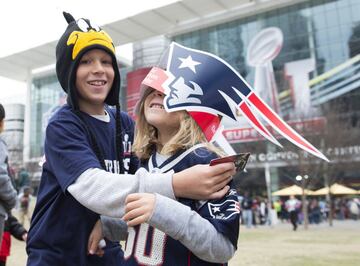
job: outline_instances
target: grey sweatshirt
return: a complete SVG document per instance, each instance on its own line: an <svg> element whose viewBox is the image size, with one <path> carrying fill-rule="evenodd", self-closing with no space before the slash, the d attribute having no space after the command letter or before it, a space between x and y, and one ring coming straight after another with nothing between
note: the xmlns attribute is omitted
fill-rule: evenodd
<svg viewBox="0 0 360 266"><path fill-rule="evenodd" d="M151 174L141 167L134 175L123 175L113 174L100 169L88 169L77 178L76 182L68 187L69 193L84 206L93 211L106 216L101 216L103 226L104 236L114 241L125 240L127 236L127 226L124 221L116 218L121 218L124 214L124 208L126 196L130 194L139 192L156 193L156 203L154 211L148 223L152 226L162 231L166 234L179 241L201 259L211 262L218 263L225 263L234 255L235 249L229 240L216 230L212 224L188 207L176 201L172 185L172 171L165 174ZM172 210L172 212L165 211Z"/></svg>
<svg viewBox="0 0 360 266"><path fill-rule="evenodd" d="M152 193L156 193L156 203L154 211L148 223L152 226L162 231L166 234L179 241L201 259L211 262L218 263L225 263L234 255L235 249L229 240L216 230L212 224L188 207L176 201L173 193L171 179L172 173L162 174L159 173L153 174L148 173L143 167L136 172L135 176L113 174L100 169L89 169L79 176L76 182L68 187L68 191L84 206L100 214L117 218L121 218L124 213L124 204L126 196L131 193L143 192ZM127 233L127 227L125 222L119 219L113 219L102 216L104 236L111 240L116 241L126 239Z"/></svg>
<svg viewBox="0 0 360 266"><path fill-rule="evenodd" d="M1 216L5 217L10 210L15 207L16 203L17 195L17 193L12 184L9 176L8 169L8 152L6 144L2 138L0 136L0 216Z"/></svg>
<svg viewBox="0 0 360 266"><path fill-rule="evenodd" d="M156 201L154 211L148 222L148 224L160 230L174 239L179 241L201 259L209 262L218 263L227 263L236 251L230 240L216 230L214 226L207 220L200 216L197 212L193 211L188 207L176 201L158 194L156 194ZM114 241L125 240L127 236L127 226L125 222L119 219L101 216L102 225L104 237Z"/></svg>
<svg viewBox="0 0 360 266"><path fill-rule="evenodd" d="M16 206L17 193L12 184L9 176L8 169L8 152L6 144L0 136L0 241L2 238L4 228L4 224L8 214L12 208Z"/></svg>
<svg viewBox="0 0 360 266"><path fill-rule="evenodd" d="M87 170L79 176L75 182L71 185L67 189L72 196L84 206L93 211L100 214L112 217L121 218L124 214L125 198L132 193L158 193L170 198L175 198L172 185L172 172L161 174L151 174L141 167L134 175L126 174L114 174L101 169L92 168Z"/></svg>

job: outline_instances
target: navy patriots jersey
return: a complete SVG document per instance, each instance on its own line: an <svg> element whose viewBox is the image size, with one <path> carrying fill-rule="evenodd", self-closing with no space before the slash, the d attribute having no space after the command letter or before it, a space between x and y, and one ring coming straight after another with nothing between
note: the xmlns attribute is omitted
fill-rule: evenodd
<svg viewBox="0 0 360 266"><path fill-rule="evenodd" d="M27 242L28 266L41 265L65 265L70 266L89 265L100 266L121 265L123 254L118 243L108 241L105 250L105 255L101 258L97 256L87 256L87 244L90 233L95 223L99 219L99 215L80 204L67 190L68 186L72 184L84 171L90 168L102 168L91 147L89 134L79 117L72 112L69 106L65 105L52 117L47 128L46 134L45 151L46 161L43 166L43 171L35 208L33 214ZM111 118L109 123L97 119L88 115L84 114L84 118L94 134L100 148L103 153L106 171L113 173L119 173L120 169L117 157L117 149L115 141L115 109L106 108ZM134 173L138 167L138 159L130 153L134 134L134 123L128 114L121 112L122 137L124 149L123 159L124 170L129 173Z"/></svg>
<svg viewBox="0 0 360 266"><path fill-rule="evenodd" d="M130 228L124 254L125 260L125 265L135 265L158 266L163 265L169 266L186 265L190 266L213 265L228 265L207 262L202 260L197 257L181 243L157 229L152 227L146 223ZM208 220L216 229L231 241L236 249L239 231L239 216L240 210L236 191L232 182L230 184L231 188L228 194L221 199L208 201L202 204L198 201L190 199L180 198L179 202L189 207L200 214L204 218ZM208 164L210 160L219 157L202 146L193 150L183 151L177 153L169 158L160 165L156 164L156 153L153 154L144 166L151 172L166 172L172 170L179 172L192 166L198 164Z"/></svg>

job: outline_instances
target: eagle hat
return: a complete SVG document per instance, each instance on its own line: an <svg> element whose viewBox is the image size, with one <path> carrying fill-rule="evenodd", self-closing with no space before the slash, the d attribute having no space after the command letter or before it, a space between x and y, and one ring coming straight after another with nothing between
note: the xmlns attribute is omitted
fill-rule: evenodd
<svg viewBox="0 0 360 266"><path fill-rule="evenodd" d="M83 55L90 50L95 49L101 49L110 55L112 59L112 64L114 71L114 80L110 91L105 100L105 103L112 106L119 103L120 83L121 81L120 74L115 53L115 48L111 37L102 29L87 19L82 18L76 21L70 13L62 12L68 24L67 28L59 40L56 47L56 73L59 81L63 89L68 95L68 104L72 106L73 109L78 109L78 104L77 100L78 96L75 85L76 77L76 70Z"/></svg>
<svg viewBox="0 0 360 266"><path fill-rule="evenodd" d="M162 93L166 96L170 92L164 87L166 87L165 83L168 78L168 73L165 69L164 65L160 63L158 67L151 68L149 72L142 82L141 84L139 100L137 102L135 106L135 115L140 116L141 104L152 91L156 90ZM210 142L214 135L217 129L219 128L222 117L201 112L193 111L184 109L195 121L203 132L207 140ZM164 108L169 112L173 111L166 108L165 97L164 99Z"/></svg>

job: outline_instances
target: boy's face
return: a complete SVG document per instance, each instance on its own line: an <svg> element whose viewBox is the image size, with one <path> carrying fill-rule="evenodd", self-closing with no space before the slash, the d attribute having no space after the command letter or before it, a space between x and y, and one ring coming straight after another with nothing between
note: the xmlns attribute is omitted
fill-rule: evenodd
<svg viewBox="0 0 360 266"><path fill-rule="evenodd" d="M147 122L156 128L160 131L165 130L163 131L171 132L175 131L179 128L181 117L181 112L167 112L164 107L163 103L165 95L157 90L153 89L151 93L147 96L144 102L144 111L145 117Z"/></svg>
<svg viewBox="0 0 360 266"><path fill-rule="evenodd" d="M115 75L112 63L112 59L110 55L104 51L100 49L92 49L84 54L81 59L78 66L76 74L76 86L79 96L79 105L80 109L88 109L94 106L103 106L106 98L108 94L111 89L114 79L114 75Z"/></svg>

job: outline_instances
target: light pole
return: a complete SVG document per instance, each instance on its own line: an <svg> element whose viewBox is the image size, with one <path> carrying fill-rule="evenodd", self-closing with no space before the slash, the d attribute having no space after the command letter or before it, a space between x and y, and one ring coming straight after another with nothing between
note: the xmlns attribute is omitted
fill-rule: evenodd
<svg viewBox="0 0 360 266"><path fill-rule="evenodd" d="M274 222L272 218L276 216L273 214L272 204L271 189L271 183L270 170L269 163L265 163L265 177L267 192L267 196L268 202L267 200L268 215L268 219L269 225L273 225Z"/></svg>
<svg viewBox="0 0 360 266"><path fill-rule="evenodd" d="M308 211L306 201L306 196L305 191L306 183L309 177L308 175L300 176L302 175L297 175L296 178L296 180L300 182L302 191L302 211L304 218L304 229L307 230L308 228Z"/></svg>

